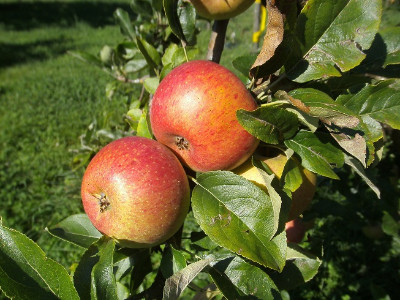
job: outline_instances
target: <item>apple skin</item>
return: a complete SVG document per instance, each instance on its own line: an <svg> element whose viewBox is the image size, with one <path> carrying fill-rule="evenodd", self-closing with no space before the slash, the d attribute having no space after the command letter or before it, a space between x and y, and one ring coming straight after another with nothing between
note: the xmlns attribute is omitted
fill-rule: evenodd
<svg viewBox="0 0 400 300"><path fill-rule="evenodd" d="M297 190L292 193L292 201L288 216L288 221L293 220L305 211L310 204L314 196L316 188L316 175L303 167L300 167L303 179L301 186ZM266 192L267 192L263 178L257 168L252 165L251 160L249 160L234 171L237 174L242 176L251 181L261 188ZM279 179L281 178L287 159L286 155L280 154L269 157L257 157L266 164L277 177Z"/></svg>
<svg viewBox="0 0 400 300"><path fill-rule="evenodd" d="M157 140L172 149L185 165L195 171L204 172L214 170L230 170L243 163L255 150L259 142L256 138L247 132L239 123L236 116L236 111L240 109L251 110L258 108L255 100L237 76L223 66L210 61L199 60L188 62L174 69L162 80L155 93L150 105L150 120L153 133Z"/></svg>
<svg viewBox="0 0 400 300"><path fill-rule="evenodd" d="M84 174L81 187L81 194L84 210L93 224L100 232L117 240L122 246L134 248L144 248L160 244L176 233L183 223L189 208L190 198L190 192L188 180L182 165L176 157L168 148L154 140L141 137L126 137L114 141L102 148L94 157L89 164Z"/></svg>
<svg viewBox="0 0 400 300"><path fill-rule="evenodd" d="M255 0L190 0L199 15L203 17L208 19L217 20L228 19L236 16L240 14L249 8L253 4Z"/></svg>
<svg viewBox="0 0 400 300"><path fill-rule="evenodd" d="M298 218L295 219L290 221L285 224L286 235L288 244L289 243L300 243L303 239L305 235L306 229L306 227L303 223L302 219Z"/></svg>

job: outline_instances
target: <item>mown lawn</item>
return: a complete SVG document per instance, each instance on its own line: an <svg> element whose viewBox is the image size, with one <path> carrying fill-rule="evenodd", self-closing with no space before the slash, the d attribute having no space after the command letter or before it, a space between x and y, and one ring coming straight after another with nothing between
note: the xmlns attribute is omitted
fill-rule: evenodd
<svg viewBox="0 0 400 300"><path fill-rule="evenodd" d="M44 229L73 213L81 212L79 188L81 177L81 170L77 172L72 171L73 149L81 147L79 137L93 120L101 122L107 118L106 112L114 112L122 118L125 106L117 100L110 101L106 98L104 90L109 77L102 72L77 60L66 52L70 50L80 50L96 54L105 43L114 44L121 39L118 27L114 25L112 14L116 7L128 8L127 1L111 2L83 1L57 1L35 2L8 1L0 3L0 200L0 214L3 224L23 232L41 245L52 258L60 259L65 246L49 236ZM62 258L61 262L66 263L68 258Z"/></svg>

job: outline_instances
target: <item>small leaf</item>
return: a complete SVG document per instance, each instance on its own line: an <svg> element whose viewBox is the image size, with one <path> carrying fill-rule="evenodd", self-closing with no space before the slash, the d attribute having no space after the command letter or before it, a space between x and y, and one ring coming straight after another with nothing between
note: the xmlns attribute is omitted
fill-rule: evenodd
<svg viewBox="0 0 400 300"><path fill-rule="evenodd" d="M363 117L367 116L380 122L387 124L396 129L400 129L400 118L398 117L400 114L400 80L387 80L379 82L377 85L368 85L361 90L356 94L345 97L339 97L336 101L356 113Z"/></svg>
<svg viewBox="0 0 400 300"><path fill-rule="evenodd" d="M394 237L399 236L400 232L400 223L399 223L386 211L383 212L382 223L382 229L384 232L384 233Z"/></svg>
<svg viewBox="0 0 400 300"><path fill-rule="evenodd" d="M164 287L163 294L163 300L169 300L178 299L182 292L197 275L214 260L211 256L201 260L193 263L176 273L172 276L167 279Z"/></svg>
<svg viewBox="0 0 400 300"><path fill-rule="evenodd" d="M196 28L196 11L194 7L190 1L188 1L178 0L178 3L177 12L180 24L184 38L184 41L189 45L193 45L196 41L196 34L195 36Z"/></svg>
<svg viewBox="0 0 400 300"><path fill-rule="evenodd" d="M213 280L217 286L222 292L227 299L235 299L242 298L239 296L247 296L254 297L257 299L281 299L279 290L271 279L266 273L256 266L251 264L236 256L225 259L214 264L213 265L209 272Z"/></svg>
<svg viewBox="0 0 400 300"><path fill-rule="evenodd" d="M175 54L177 50L178 52L179 47L177 44L171 43L167 48L165 51L163 56L162 57L162 63L165 67L166 66L169 64L173 63L173 57Z"/></svg>
<svg viewBox="0 0 400 300"><path fill-rule="evenodd" d="M98 253L99 259L97 263L93 266L91 280L91 295L92 299L108 299L112 300L117 299L117 289L115 277L113 271L113 258L115 247L115 241L109 238L103 238L98 244Z"/></svg>
<svg viewBox="0 0 400 300"><path fill-rule="evenodd" d="M98 67L103 68L104 66L101 60L97 57L88 53L80 51L69 51L68 53L74 57L80 59L80 60L90 64Z"/></svg>
<svg viewBox="0 0 400 300"><path fill-rule="evenodd" d="M170 245L165 248L160 267L163 275L166 278L168 278L179 271L185 268L186 266L186 260L183 254L179 251L174 248Z"/></svg>
<svg viewBox="0 0 400 300"><path fill-rule="evenodd" d="M298 120L295 114L280 107L267 105L259 108L253 111L238 110L236 114L240 124L250 133L266 143L273 144L278 144L284 140L292 137L298 131Z"/></svg>
<svg viewBox="0 0 400 300"><path fill-rule="evenodd" d="M341 167L344 163L344 155L342 151L334 146L328 141L321 141L319 138L325 137L321 135L318 136L313 133L305 131L300 131L293 139L285 141L285 145L299 155L302 160L301 164L306 168L318 174L334 179L340 179L333 170L331 164Z"/></svg>
<svg viewBox="0 0 400 300"><path fill-rule="evenodd" d="M102 235L93 225L89 219L86 214L76 214L68 217L56 225L46 230L54 236L70 242L77 245L82 247L87 248L101 237Z"/></svg>
<svg viewBox="0 0 400 300"><path fill-rule="evenodd" d="M157 50L150 44L144 39L137 37L136 40L139 49L145 58L147 62L153 69L157 69L157 68L161 63L161 57Z"/></svg>
<svg viewBox="0 0 400 300"><path fill-rule="evenodd" d="M362 50L366 50L370 47L379 27L381 15L382 4L382 0L309 0L304 7L298 19L296 28L298 37L300 38L302 43L303 59L295 64L288 72L288 77L293 80L299 82L304 82L323 77L336 76L341 76L341 72L345 72L359 65L365 56Z"/></svg>
<svg viewBox="0 0 400 300"><path fill-rule="evenodd" d="M146 137L150 139L154 138L153 137L152 133L151 128L148 111L148 107L144 108L141 116L138 123L137 130L137 135L139 136Z"/></svg>
<svg viewBox="0 0 400 300"><path fill-rule="evenodd" d="M144 80L144 86L147 91L151 94L154 94L159 84L159 79L156 77L149 77Z"/></svg>
<svg viewBox="0 0 400 300"><path fill-rule="evenodd" d="M249 73L250 69L256 58L256 55L248 54L246 55L235 58L232 62L232 64L235 68L237 70L240 72L247 78L249 77Z"/></svg>
<svg viewBox="0 0 400 300"><path fill-rule="evenodd" d="M280 290L285 289L287 290L292 289L309 281L316 275L321 264L321 260L315 256L308 253L297 245L295 244L288 244L287 258L288 260L286 265L282 272L278 274L275 272L271 274L271 277Z"/></svg>
<svg viewBox="0 0 400 300"><path fill-rule="evenodd" d="M279 270L283 267L285 256L286 241L274 236L276 232L274 228L274 212L270 198L259 188L244 178L231 172L225 171L214 171L200 174L196 180L197 185L194 189L192 195L192 206L195 218L204 232L217 244L263 265Z"/></svg>
<svg viewBox="0 0 400 300"><path fill-rule="evenodd" d="M114 13L114 17L118 23L121 29L122 33L132 41L136 40L136 35L134 30L128 13L124 10L120 8L118 8Z"/></svg>
<svg viewBox="0 0 400 300"><path fill-rule="evenodd" d="M377 196L379 199L380 197L380 191L378 187L369 179L362 165L360 165L360 163L353 158L348 156L345 156L345 163L351 167L368 185L374 192Z"/></svg>
<svg viewBox="0 0 400 300"><path fill-rule="evenodd" d="M144 59L133 59L129 61L123 66L123 68L125 73L136 73L144 69L147 65L147 61Z"/></svg>
<svg viewBox="0 0 400 300"><path fill-rule="evenodd" d="M11 298L22 299L80 299L77 292L66 269L56 262L48 258L39 246L23 234L12 229L2 226L0 218L0 289L6 295Z"/></svg>

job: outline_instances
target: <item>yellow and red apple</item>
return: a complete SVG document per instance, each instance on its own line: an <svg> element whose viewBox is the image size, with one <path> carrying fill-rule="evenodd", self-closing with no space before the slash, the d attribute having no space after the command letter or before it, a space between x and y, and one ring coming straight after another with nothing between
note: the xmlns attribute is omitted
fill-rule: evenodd
<svg viewBox="0 0 400 300"><path fill-rule="evenodd" d="M160 244L176 233L183 223L189 208L190 194L188 180L182 165L176 157L168 148L154 140L141 137L125 137L112 142L100 150L89 163L82 180L81 193L84 210L93 224L100 232L117 240L123 246L136 248L149 247Z"/></svg>
<svg viewBox="0 0 400 300"><path fill-rule="evenodd" d="M171 148L184 164L193 170L202 172L214 170L228 170L237 167L249 158L256 148L259 141L245 130L237 120L236 113L238 109L252 110L256 109L257 105L253 97L236 75L226 68L214 62L202 60L188 62L174 69L162 80L155 93L150 105L150 120L153 133L157 140Z"/></svg>
<svg viewBox="0 0 400 300"><path fill-rule="evenodd" d="M254 0L190 0L199 15L203 17L208 19L217 20L228 19L236 16L240 14L249 8L254 2Z"/></svg>

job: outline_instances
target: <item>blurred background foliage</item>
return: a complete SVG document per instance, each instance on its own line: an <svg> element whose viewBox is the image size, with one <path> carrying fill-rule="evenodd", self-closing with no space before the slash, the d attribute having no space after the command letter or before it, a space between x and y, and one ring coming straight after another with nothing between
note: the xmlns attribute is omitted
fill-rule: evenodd
<svg viewBox="0 0 400 300"><path fill-rule="evenodd" d="M82 212L80 197L80 183L85 163L102 145L126 133L129 127L124 116L131 101L129 93L119 93L108 99L105 89L111 78L96 68L81 62L66 52L71 50L87 52L97 56L104 45L115 45L123 40L112 14L118 7L130 12L130 0L110 1L49 1L2 1L0 3L0 214L6 226L22 231L41 246L47 254L69 268L77 259L83 250L50 237L44 229L72 214ZM358 176L354 176L350 170L338 171L341 181L320 180L315 201L304 217L315 225L308 231L303 245L310 249L323 249L323 263L318 274L313 280L290 293L291 299L366 299L372 294L375 299L393 299L400 294L400 241L399 232L400 184L399 176L400 156L400 133L387 128L382 162L375 168L370 170L370 176L381 190L383 199L378 200L375 195ZM230 21L225 49L220 63L233 70L232 59L251 51L252 9ZM381 28L400 25L400 1L386 0ZM199 58L204 58L207 50L210 24L203 20L199 25L200 32L198 36Z"/></svg>

